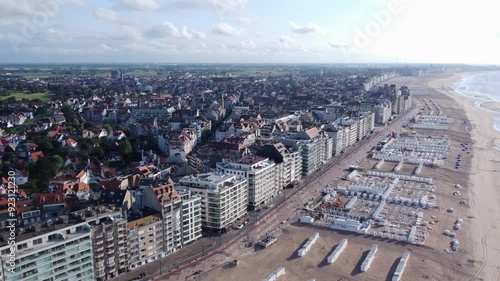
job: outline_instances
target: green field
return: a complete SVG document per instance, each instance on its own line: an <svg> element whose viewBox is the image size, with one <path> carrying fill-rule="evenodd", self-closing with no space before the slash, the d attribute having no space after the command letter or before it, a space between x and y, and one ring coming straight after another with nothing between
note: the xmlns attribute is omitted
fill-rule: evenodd
<svg viewBox="0 0 500 281"><path fill-rule="evenodd" d="M157 71L149 70L136 70L132 71L124 72L124 75L127 76L141 77L148 76L157 76Z"/></svg>
<svg viewBox="0 0 500 281"><path fill-rule="evenodd" d="M7 96L0 96L0 100L4 100L9 98L12 97L16 98L16 100L29 99L27 100L35 99L39 99L44 102L46 102L50 100L53 94L49 93L35 93L31 94L20 92L13 92L15 93L11 93Z"/></svg>

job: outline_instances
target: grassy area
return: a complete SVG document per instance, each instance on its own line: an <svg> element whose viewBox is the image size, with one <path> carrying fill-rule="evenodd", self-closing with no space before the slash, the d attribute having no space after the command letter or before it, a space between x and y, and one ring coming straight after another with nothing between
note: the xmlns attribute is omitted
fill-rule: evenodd
<svg viewBox="0 0 500 281"><path fill-rule="evenodd" d="M49 71L34 71L32 72L16 72L12 73L15 75L19 75L29 79L40 78L51 77L58 76L58 74L54 74L53 72Z"/></svg>
<svg viewBox="0 0 500 281"><path fill-rule="evenodd" d="M144 76L155 76L157 75L157 71L149 70L150 71L142 70L136 70L134 71L130 71L124 72L124 75L127 76L143 77Z"/></svg>
<svg viewBox="0 0 500 281"><path fill-rule="evenodd" d="M16 98L16 100L29 99L29 100L34 99L39 99L44 102L46 102L50 100L53 95L53 94L45 92L37 93L30 94L22 92L14 92L12 93L11 93L7 96L0 96L0 100L4 100L9 98L12 97Z"/></svg>

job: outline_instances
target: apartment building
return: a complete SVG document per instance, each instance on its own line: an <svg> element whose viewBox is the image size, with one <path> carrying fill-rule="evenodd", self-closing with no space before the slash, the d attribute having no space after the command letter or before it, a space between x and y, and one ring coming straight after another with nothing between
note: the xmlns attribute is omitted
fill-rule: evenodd
<svg viewBox="0 0 500 281"><path fill-rule="evenodd" d="M123 216L120 210L109 209L105 206L98 206L87 219L88 224L92 227L92 245L94 256L94 265L95 277L97 281L109 280L128 270L129 266L129 233L127 225L127 221Z"/></svg>
<svg viewBox="0 0 500 281"><path fill-rule="evenodd" d="M183 177L179 182L178 188L188 190L193 194L199 197L201 201L201 222L203 227L211 229L220 230L228 228L234 222L239 218L243 216L247 213L247 198L248 194L247 185L247 180L241 176L216 173L207 173L203 174L193 175Z"/></svg>
<svg viewBox="0 0 500 281"><path fill-rule="evenodd" d="M374 113L375 114L375 118L374 123L377 124L381 125L386 124L389 120L392 114L392 109L391 102L387 100L381 100L383 101L377 100L379 101L370 101L362 102L360 106L359 111L363 112L370 111Z"/></svg>
<svg viewBox="0 0 500 281"><path fill-rule="evenodd" d="M16 240L16 248L13 252L10 245L6 245L7 240L5 238L0 247L0 280L7 281L26 281L49 280L55 281L64 280L95 280L93 261L93 256L91 236L91 226L86 222L73 223L67 224L67 218L58 220L59 224L43 226L36 224L26 228L23 234L17 235ZM11 256L14 255L14 263L15 269L11 271Z"/></svg>
<svg viewBox="0 0 500 281"><path fill-rule="evenodd" d="M129 231L130 248L129 249L129 269L132 270L135 268L162 258L164 256L163 249L163 221L160 213L149 215L138 219L132 220L127 224Z"/></svg>
<svg viewBox="0 0 500 281"><path fill-rule="evenodd" d="M374 129L375 119L375 114L371 112L367 112L363 113L360 113L359 117L356 117L355 120L356 120L358 124L357 129L358 130L357 137L358 139L362 139L369 135L372 130Z"/></svg>
<svg viewBox="0 0 500 281"><path fill-rule="evenodd" d="M201 214L201 197L195 195L189 191L178 191L182 201L182 245L184 246L189 244L201 238L202 236L201 229L202 231Z"/></svg>
<svg viewBox="0 0 500 281"><path fill-rule="evenodd" d="M266 145L257 153L260 156L267 157L275 162L276 184L280 189L285 187L295 182L299 181L302 175L302 161L301 152L299 147L287 146L280 142L279 143Z"/></svg>
<svg viewBox="0 0 500 281"><path fill-rule="evenodd" d="M333 144L332 149L332 156L337 156L341 153L344 148L343 141L344 132L344 128L341 126L336 125L332 124L326 124L322 129L332 140Z"/></svg>
<svg viewBox="0 0 500 281"><path fill-rule="evenodd" d="M186 245L201 237L201 216L197 213L200 209L199 204L201 204L200 200L191 196L191 194L180 194L171 182L162 186L146 188L142 194L143 206L161 213L163 222L163 248L166 255L174 252ZM186 233L186 238L182 235Z"/></svg>
<svg viewBox="0 0 500 281"><path fill-rule="evenodd" d="M237 160L228 162L227 161L219 162L216 165L217 169L223 173L229 175L235 175L241 178L247 179L248 183L248 206L251 210L255 209L264 204L271 202L273 198L277 195L280 188L277 184L275 178L277 176L275 172L275 163L268 158L260 157L251 155L247 155Z"/></svg>
<svg viewBox="0 0 500 281"><path fill-rule="evenodd" d="M282 141L284 144L292 146L300 147L302 159L302 176L306 176L319 169L332 157L333 151L333 139L328 136L325 132L321 132L318 128L314 127L313 128L296 133L293 137Z"/></svg>

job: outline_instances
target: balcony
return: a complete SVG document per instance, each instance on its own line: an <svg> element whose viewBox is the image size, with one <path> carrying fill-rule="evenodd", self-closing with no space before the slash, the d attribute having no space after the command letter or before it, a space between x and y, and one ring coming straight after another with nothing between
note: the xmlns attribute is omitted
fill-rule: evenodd
<svg viewBox="0 0 500 281"><path fill-rule="evenodd" d="M105 276L105 271L103 270L97 270L95 273L95 277L97 278L101 278Z"/></svg>
<svg viewBox="0 0 500 281"><path fill-rule="evenodd" d="M102 245L103 244L103 240L101 239L95 239L97 240L93 240L95 241L94 244L97 245Z"/></svg>

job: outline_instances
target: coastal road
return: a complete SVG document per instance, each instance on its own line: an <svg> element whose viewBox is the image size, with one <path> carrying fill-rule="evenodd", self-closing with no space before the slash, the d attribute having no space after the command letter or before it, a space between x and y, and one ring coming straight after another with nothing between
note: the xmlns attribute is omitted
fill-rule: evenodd
<svg viewBox="0 0 500 281"><path fill-rule="evenodd" d="M316 200L325 186L342 177L345 172L341 167L345 167L355 163L356 160L364 159L369 151L378 143L393 131L397 131L415 115L418 111L418 107L413 106L408 112L400 116L391 124L385 127L381 127L379 131L371 135L369 139L361 140L356 146L351 148L341 157L332 159L320 170L305 178L301 187L284 194L282 203L275 203L275 208L267 210L258 220L253 222L242 230L238 236L228 243L222 246L219 250L176 269L154 280L193 280L200 275L195 273L201 272L201 276L206 272L231 260L247 250L244 246L245 242L251 240L256 241L266 234L271 233L278 233L283 225L296 219L303 207L305 203L312 202Z"/></svg>

